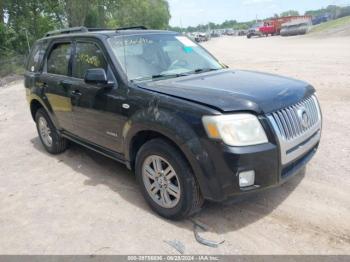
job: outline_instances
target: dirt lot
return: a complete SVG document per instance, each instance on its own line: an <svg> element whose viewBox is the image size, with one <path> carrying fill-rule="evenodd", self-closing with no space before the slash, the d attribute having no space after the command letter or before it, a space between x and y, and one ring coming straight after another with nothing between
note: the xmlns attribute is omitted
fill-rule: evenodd
<svg viewBox="0 0 350 262"><path fill-rule="evenodd" d="M197 244L193 234L191 221L171 222L160 218L150 211L139 192L133 175L122 165L76 145L60 156L51 156L46 153L40 143L24 97L24 89L21 81L0 90L0 253L7 254L179 254L164 241L178 240L184 244L186 254L350 254L350 78L350 37L323 39L306 37L284 38L276 37L253 39L224 37L210 41L204 45L223 62L233 68L249 69L281 74L305 80L315 86L322 105L324 120L323 136L319 152L309 165L304 176L297 177L281 187L236 204L228 206L208 204L195 219L205 223L212 228L203 237L213 240L226 240L216 249Z"/></svg>

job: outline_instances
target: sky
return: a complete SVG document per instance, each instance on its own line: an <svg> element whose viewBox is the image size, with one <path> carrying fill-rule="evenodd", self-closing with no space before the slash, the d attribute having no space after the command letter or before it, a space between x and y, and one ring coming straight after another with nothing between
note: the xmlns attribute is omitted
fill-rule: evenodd
<svg viewBox="0 0 350 262"><path fill-rule="evenodd" d="M296 10L302 14L308 10L319 9L327 6L331 4L340 5L350 5L350 0L169 0L171 16L170 25L173 26L180 26L184 27L191 26L195 26L199 24L207 24L208 22L221 23L227 20L235 20L242 22L253 20L257 18L262 19L278 14L288 10Z"/></svg>

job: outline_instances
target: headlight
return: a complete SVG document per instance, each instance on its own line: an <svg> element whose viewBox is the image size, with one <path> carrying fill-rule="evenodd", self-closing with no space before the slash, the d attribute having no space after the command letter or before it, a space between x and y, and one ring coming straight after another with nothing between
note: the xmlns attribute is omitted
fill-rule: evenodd
<svg viewBox="0 0 350 262"><path fill-rule="evenodd" d="M268 141L264 130L256 116L251 114L243 113L241 114L224 115L210 116L205 116L202 118L203 124L209 137L209 138L222 140L226 144L232 146L246 146L267 143Z"/></svg>

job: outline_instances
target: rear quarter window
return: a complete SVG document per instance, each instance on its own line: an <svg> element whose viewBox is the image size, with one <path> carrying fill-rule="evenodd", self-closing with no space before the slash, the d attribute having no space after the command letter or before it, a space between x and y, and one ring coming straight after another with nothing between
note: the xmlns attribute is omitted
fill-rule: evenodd
<svg viewBox="0 0 350 262"><path fill-rule="evenodd" d="M47 46L47 44L48 43L40 41L42 42L37 42L33 47L28 59L26 69L31 72L37 72L41 70L43 58L45 54Z"/></svg>

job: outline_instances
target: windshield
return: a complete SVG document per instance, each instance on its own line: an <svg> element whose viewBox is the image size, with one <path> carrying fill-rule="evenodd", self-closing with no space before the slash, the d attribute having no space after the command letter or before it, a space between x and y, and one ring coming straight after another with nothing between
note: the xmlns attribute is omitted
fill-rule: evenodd
<svg viewBox="0 0 350 262"><path fill-rule="evenodd" d="M117 36L109 38L108 41L117 59L130 81L139 81L158 78L169 77L175 77L189 74L221 69L224 67L202 48L194 42L185 36L169 34L154 34L146 35Z"/></svg>

